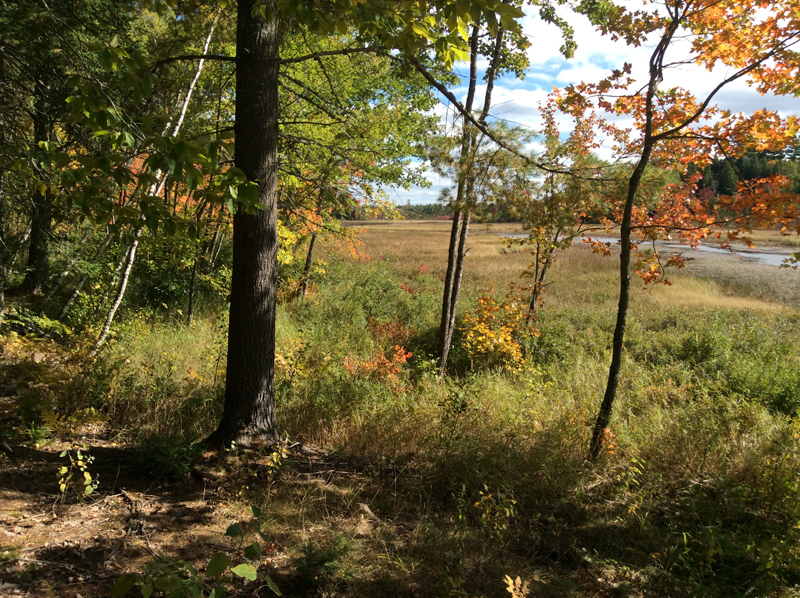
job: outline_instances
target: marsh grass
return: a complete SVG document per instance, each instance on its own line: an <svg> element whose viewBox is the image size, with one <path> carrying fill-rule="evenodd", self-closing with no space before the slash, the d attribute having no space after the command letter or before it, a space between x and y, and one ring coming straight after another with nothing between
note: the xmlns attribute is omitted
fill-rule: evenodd
<svg viewBox="0 0 800 598"><path fill-rule="evenodd" d="M606 379L616 303L616 262L579 246L557 256L544 308L536 315L539 336L524 343L526 366L519 374L472 367L456 340L449 375L441 384L435 377L434 355L448 223L370 227L364 236L371 261L361 264L327 255L326 277L308 297L279 305L276 389L279 424L289 437L319 448L341 460L331 473L306 477L287 465L286 475L265 489L254 485L235 500L262 504L272 533L300 572L278 581L297 595L362 596L504 596L503 575L530 580L535 596L657 595L684 596L788 595L799 582L800 429L793 419L800 402L800 316L783 291L783 274L753 269L738 272L744 281L724 282L724 271L690 269L674 276L672 286L634 293L618 402L602 462L585 462L589 437ZM224 340L220 327L202 323L190 328L131 322L102 366L109 414L118 429L201 439L213 427L220 410ZM505 248L496 230L473 227L460 315L490 286L516 285L529 256ZM351 367L392 353L398 345L414 354L395 371Z"/></svg>

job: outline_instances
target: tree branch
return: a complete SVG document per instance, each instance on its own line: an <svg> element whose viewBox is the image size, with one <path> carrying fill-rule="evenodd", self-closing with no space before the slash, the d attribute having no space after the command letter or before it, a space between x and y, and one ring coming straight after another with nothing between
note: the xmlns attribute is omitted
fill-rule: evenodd
<svg viewBox="0 0 800 598"><path fill-rule="evenodd" d="M371 53L385 50L388 48L381 46L370 46L372 47L360 48L349 48L338 50L316 52L306 55L291 58L281 59L281 65L290 64L318 58L325 56L337 56L361 53Z"/></svg>
<svg viewBox="0 0 800 598"><path fill-rule="evenodd" d="M544 171L559 174L574 174L564 170L550 167L543 164L522 153L519 149L513 147L498 138L483 124L468 111L464 107L450 91L440 82L413 56L407 56L408 60L421 75L451 103L466 120L497 145L519 157L526 163L534 166Z"/></svg>
<svg viewBox="0 0 800 598"><path fill-rule="evenodd" d="M158 67L172 62L188 60L212 60L230 62L237 62L237 57L233 56L198 54L187 54L166 58L155 62L148 70L153 70Z"/></svg>

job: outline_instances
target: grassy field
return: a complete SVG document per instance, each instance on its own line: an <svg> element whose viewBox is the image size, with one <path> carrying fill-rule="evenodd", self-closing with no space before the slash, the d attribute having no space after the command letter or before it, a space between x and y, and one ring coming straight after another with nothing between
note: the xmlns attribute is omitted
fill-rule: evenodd
<svg viewBox="0 0 800 598"><path fill-rule="evenodd" d="M672 285L633 293L618 403L601 462L586 462L590 430L605 386L617 296L618 262L578 245L558 255L534 331L516 331L521 361L509 369L494 354L472 352L465 340L480 297L493 288L500 303L530 259L519 247L506 248L500 235L517 231L514 225L473 225L449 377L438 383L433 360L450 223L407 222L365 226L360 236L370 260L356 261L328 255L306 301L287 301L279 307L276 392L279 424L289 437L315 450L301 453L288 443L285 456L246 451L200 457L193 442L211 430L219 413L224 369L225 317L210 317L189 328L168 321L127 320L100 361L75 363L39 341L7 337L2 370L15 378L8 388L7 416L15 419L19 438L28 435L40 480L23 483L21 469L0 477L3 492L14 489L30 503L13 507L22 517L41 496L58 498L55 455L89 429L101 476L95 502L62 500L58 521L78 520L134 487L139 492L145 535L115 544L98 530L79 547L85 554L117 554L112 572L142 571L156 554L202 566L226 539L224 529L257 505L271 550L254 563L271 575L286 596L509 597L505 575L528 584L527 596L793 596L800 581L800 425L793 419L800 401L798 273L718 256L698 260L671 277ZM43 551L52 537L35 525L24 543L14 535L0 537L9 554ZM42 571L32 564L14 573L31 588ZM110 582L88 579L82 596L101 595ZM68 420L54 420L43 404L67 408ZM122 470L108 456L114 450L125 450Z"/></svg>

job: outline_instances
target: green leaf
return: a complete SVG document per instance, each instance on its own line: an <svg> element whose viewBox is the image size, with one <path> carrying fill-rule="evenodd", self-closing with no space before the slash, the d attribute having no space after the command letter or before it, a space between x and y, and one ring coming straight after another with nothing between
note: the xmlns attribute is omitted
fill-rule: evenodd
<svg viewBox="0 0 800 598"><path fill-rule="evenodd" d="M89 485L85 487L84 495L88 495L92 494L93 490L93 486Z"/></svg>
<svg viewBox="0 0 800 598"><path fill-rule="evenodd" d="M210 560L206 569L206 575L218 579L231 564L230 559L224 553L220 552L212 556L211 560Z"/></svg>
<svg viewBox="0 0 800 598"><path fill-rule="evenodd" d="M254 559L258 557L261 553L261 548L258 542L254 542L245 548L244 554L246 558L250 559Z"/></svg>
<svg viewBox="0 0 800 598"><path fill-rule="evenodd" d="M220 586L213 589L208 598L226 598L227 592L225 588Z"/></svg>
<svg viewBox="0 0 800 598"><path fill-rule="evenodd" d="M182 589L182 583L180 578L175 573L170 575L157 577L154 582L155 588L170 593Z"/></svg>
<svg viewBox="0 0 800 598"><path fill-rule="evenodd" d="M237 537L242 536L242 531L240 523L235 523L227 528L225 535L232 537Z"/></svg>
<svg viewBox="0 0 800 598"><path fill-rule="evenodd" d="M238 187L238 200L246 205L257 203L259 198L259 189L255 183L247 183Z"/></svg>
<svg viewBox="0 0 800 598"><path fill-rule="evenodd" d="M126 594L135 584L138 579L138 575L131 573L126 573L121 576L115 585L113 592L113 598L120 598Z"/></svg>
<svg viewBox="0 0 800 598"><path fill-rule="evenodd" d="M177 226L174 220L168 219L163 222L165 233L169 236L175 236L177 230Z"/></svg>
<svg viewBox="0 0 800 598"><path fill-rule="evenodd" d="M142 597L145 598L150 598L152 595L153 591L153 587L151 583L146 583L142 585L141 589Z"/></svg>
<svg viewBox="0 0 800 598"><path fill-rule="evenodd" d="M262 510L258 507L254 505L250 507L255 518L259 518L262 514Z"/></svg>
<svg viewBox="0 0 800 598"><path fill-rule="evenodd" d="M228 210L231 215L235 215L237 212L237 205L233 199L229 197L226 203Z"/></svg>
<svg viewBox="0 0 800 598"><path fill-rule="evenodd" d="M282 596L282 594L277 585L269 576L265 577L268 586L271 591L278 596Z"/></svg>
<svg viewBox="0 0 800 598"><path fill-rule="evenodd" d="M246 578L251 581L257 579L257 573L256 569L252 565L243 563L231 569L232 573L240 577Z"/></svg>

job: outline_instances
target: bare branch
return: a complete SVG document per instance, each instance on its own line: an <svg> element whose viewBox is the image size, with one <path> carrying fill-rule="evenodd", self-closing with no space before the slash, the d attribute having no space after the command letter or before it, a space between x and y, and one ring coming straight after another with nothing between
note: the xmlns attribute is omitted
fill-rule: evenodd
<svg viewBox="0 0 800 598"><path fill-rule="evenodd" d="M237 62L237 57L232 56L201 54L186 54L167 58L155 62L148 70L152 70L169 63L180 61L205 60L210 60L230 62Z"/></svg>
<svg viewBox="0 0 800 598"><path fill-rule="evenodd" d="M325 51L316 52L306 55L291 58L281 59L281 65L291 64L313 59L317 59L324 56L338 56L362 53L373 53L386 50L387 48L380 46L370 46L372 47L358 48L347 48L339 50Z"/></svg>

